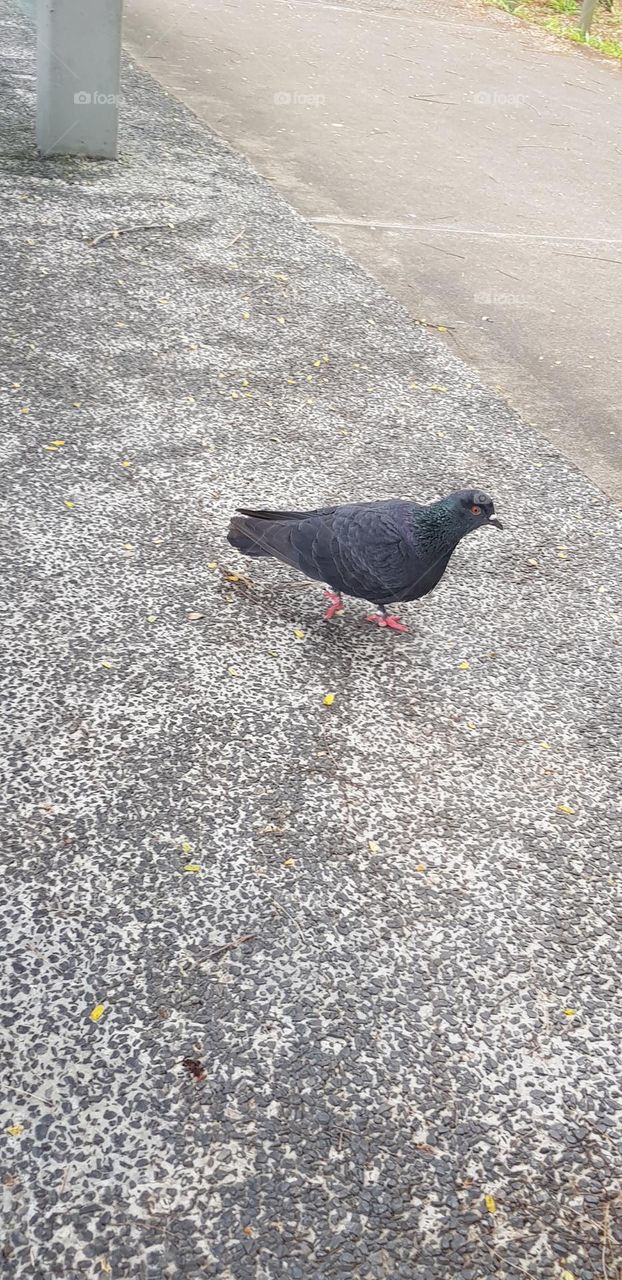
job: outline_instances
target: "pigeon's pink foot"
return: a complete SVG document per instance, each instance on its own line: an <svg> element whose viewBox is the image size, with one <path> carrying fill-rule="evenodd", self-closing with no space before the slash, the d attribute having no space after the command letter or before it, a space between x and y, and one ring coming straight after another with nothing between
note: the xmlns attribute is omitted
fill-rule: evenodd
<svg viewBox="0 0 622 1280"><path fill-rule="evenodd" d="M324 616L324 620L332 620L335 614L343 610L343 602L341 596L337 593L329 591L324 592L325 597L331 601L330 605Z"/></svg>
<svg viewBox="0 0 622 1280"><path fill-rule="evenodd" d="M384 614L373 614L366 617L367 621L376 623L377 625L403 633L407 633L409 629L398 617Z"/></svg>

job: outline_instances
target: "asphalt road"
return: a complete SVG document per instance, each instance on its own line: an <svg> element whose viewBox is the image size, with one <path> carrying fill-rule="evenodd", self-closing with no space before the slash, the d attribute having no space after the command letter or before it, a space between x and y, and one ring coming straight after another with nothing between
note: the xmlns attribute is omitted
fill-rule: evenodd
<svg viewBox="0 0 622 1280"><path fill-rule="evenodd" d="M129 73L120 164L36 159L33 138L32 36L13 10L2 20L3 172L1 464L3 867L1 1034L2 1272L9 1280L309 1280L522 1280L619 1280L619 1009L616 998L619 909L620 573L621 513L358 267L297 214L237 155L142 73ZM401 637L367 626L355 601L333 626L321 622L322 596L276 565L243 563L224 541L228 515L239 502L301 503L392 495L430 498L471 481L492 492L507 532L476 535L458 551L442 584L425 602L404 609L413 631Z"/></svg>
<svg viewBox="0 0 622 1280"><path fill-rule="evenodd" d="M443 0L393 3L257 0L127 0L125 39L134 56L166 87L248 157L298 209L346 247L416 318L450 327L445 340L492 385L499 386L514 405L608 493L622 499L620 296L622 276L622 161L622 85L619 65L582 52L494 9Z"/></svg>

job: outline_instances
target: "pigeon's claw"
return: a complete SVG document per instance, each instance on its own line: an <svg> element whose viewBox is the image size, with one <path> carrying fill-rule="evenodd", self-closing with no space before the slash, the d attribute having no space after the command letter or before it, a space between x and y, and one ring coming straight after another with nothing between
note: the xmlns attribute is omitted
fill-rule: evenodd
<svg viewBox="0 0 622 1280"><path fill-rule="evenodd" d="M343 610L343 602L341 596L337 593L328 590L324 592L325 597L331 601L330 605L324 616L324 620L331 620L335 615Z"/></svg>
<svg viewBox="0 0 622 1280"><path fill-rule="evenodd" d="M367 616L366 620L377 624L378 625L398 632L407 633L409 629L398 617L384 614L372 614Z"/></svg>

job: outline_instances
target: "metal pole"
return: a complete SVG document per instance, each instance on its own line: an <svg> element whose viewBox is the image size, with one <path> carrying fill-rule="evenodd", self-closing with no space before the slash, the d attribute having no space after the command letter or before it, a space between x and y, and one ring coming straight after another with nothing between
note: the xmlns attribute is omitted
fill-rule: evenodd
<svg viewBox="0 0 622 1280"><path fill-rule="evenodd" d="M122 10L123 0L38 0L37 67L37 145L42 153L84 155L95 158L117 158Z"/></svg>

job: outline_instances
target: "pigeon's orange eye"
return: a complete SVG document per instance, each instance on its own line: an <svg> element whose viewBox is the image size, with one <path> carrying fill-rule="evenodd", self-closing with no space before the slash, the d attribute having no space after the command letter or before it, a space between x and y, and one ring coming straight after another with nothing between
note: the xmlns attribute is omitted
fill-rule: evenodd
<svg viewBox="0 0 622 1280"><path fill-rule="evenodd" d="M478 515L482 512L480 506L476 505L472 505L471 510L471 511L474 515Z"/></svg>

